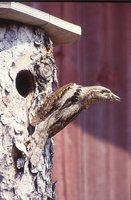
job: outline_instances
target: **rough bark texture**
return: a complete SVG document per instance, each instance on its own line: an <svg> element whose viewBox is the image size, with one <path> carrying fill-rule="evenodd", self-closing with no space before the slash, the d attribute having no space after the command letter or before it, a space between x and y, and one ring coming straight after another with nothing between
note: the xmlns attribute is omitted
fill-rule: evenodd
<svg viewBox="0 0 131 200"><path fill-rule="evenodd" d="M30 135L33 134L35 127L29 126L28 115L30 107L33 104L35 108L47 94L51 93L57 86L56 65L53 56L52 41L45 35L44 31L37 27L28 26L18 23L10 21L1 21L0 23L0 67L1 71L0 76L0 105L1 103L0 112L0 199L3 200L15 199L19 200L40 199L46 200L47 199L55 199L54 190L55 184L52 184L51 176L52 160L52 140L48 139L44 148L43 145L43 156L40 161L39 166L39 170L32 169L32 165L29 160L27 155L28 153L26 149L25 143Z"/></svg>

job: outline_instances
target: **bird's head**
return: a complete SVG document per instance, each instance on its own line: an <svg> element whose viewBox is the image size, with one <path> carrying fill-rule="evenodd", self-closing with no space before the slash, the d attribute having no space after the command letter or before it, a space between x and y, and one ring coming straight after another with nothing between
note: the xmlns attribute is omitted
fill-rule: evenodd
<svg viewBox="0 0 131 200"><path fill-rule="evenodd" d="M84 102L84 106L87 108L90 104L96 103L94 102L109 101L120 101L120 98L118 96L111 92L111 90L105 87L101 86L91 86L87 87L84 87L83 89L85 97L84 100L85 98Z"/></svg>

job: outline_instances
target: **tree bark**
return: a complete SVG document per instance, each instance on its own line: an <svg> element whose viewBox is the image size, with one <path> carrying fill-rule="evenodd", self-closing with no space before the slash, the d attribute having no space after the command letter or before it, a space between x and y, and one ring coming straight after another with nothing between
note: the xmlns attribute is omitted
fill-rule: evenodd
<svg viewBox="0 0 131 200"><path fill-rule="evenodd" d="M32 164L28 158L28 151L26 146L26 142L31 135L33 135L35 128L29 124L29 120L28 118L31 105L34 105L34 109L38 106L40 102L44 100L45 96L51 93L57 88L57 72L53 54L53 46L51 41L41 28L27 25L11 21L2 20L0 23L0 97L0 173L0 200L8 200L12 199L17 200L36 200L42 199L44 200L55 199L55 194L54 190L55 186L51 179L52 160L53 150L52 139L48 139L42 150L42 156L40 160L38 169L33 169Z"/></svg>

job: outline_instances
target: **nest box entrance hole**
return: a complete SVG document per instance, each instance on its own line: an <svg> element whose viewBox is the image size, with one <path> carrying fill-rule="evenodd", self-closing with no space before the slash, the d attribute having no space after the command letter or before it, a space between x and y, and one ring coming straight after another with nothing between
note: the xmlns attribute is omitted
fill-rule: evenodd
<svg viewBox="0 0 131 200"><path fill-rule="evenodd" d="M18 73L16 77L16 88L20 95L24 97L25 97L30 93L35 90L35 83L33 74L28 70L22 70L19 72Z"/></svg>

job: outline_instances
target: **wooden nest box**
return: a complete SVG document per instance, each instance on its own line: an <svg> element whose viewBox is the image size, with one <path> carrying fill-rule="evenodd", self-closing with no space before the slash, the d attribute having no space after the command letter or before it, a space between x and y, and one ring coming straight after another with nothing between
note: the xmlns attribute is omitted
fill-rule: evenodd
<svg viewBox="0 0 131 200"><path fill-rule="evenodd" d="M19 3L11 2L1 2L0 5L0 82L0 161L0 199L19 199L23 200L34 199L54 199L54 186L51 179L52 159L52 139L48 137L48 123L40 122L36 115L39 106L45 102L45 98L57 89L57 69L53 54L53 45L71 43L79 40L81 33L81 28L78 26L65 21L33 8Z"/></svg>

